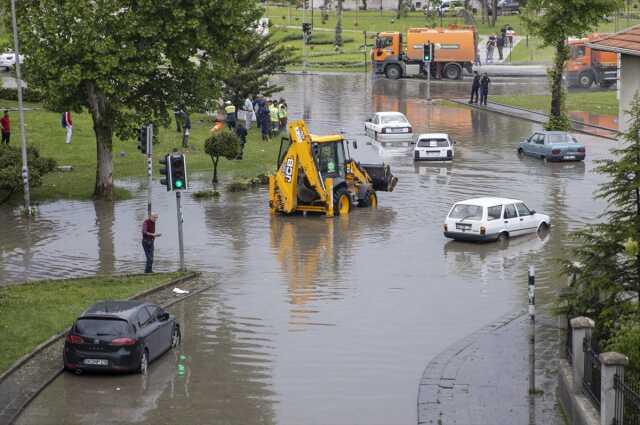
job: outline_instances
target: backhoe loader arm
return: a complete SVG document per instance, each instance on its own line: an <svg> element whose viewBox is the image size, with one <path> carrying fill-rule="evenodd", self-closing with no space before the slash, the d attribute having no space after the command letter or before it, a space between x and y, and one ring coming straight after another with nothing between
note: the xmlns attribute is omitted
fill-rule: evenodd
<svg viewBox="0 0 640 425"><path fill-rule="evenodd" d="M312 189L316 192L320 201L327 202L328 194L312 154L311 138L303 120L289 122L290 144L281 164L274 176L270 177L270 206L273 211L280 211L286 213L293 213L298 205L298 177L301 169Z"/></svg>

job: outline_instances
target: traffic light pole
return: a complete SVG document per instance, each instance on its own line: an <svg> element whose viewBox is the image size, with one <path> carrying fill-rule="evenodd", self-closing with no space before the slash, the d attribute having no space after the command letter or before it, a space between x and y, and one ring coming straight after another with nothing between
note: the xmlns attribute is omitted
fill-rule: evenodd
<svg viewBox="0 0 640 425"><path fill-rule="evenodd" d="M427 73L428 77L427 90L427 101L430 102L432 101L431 94L431 63L430 61L426 63L427 65Z"/></svg>
<svg viewBox="0 0 640 425"><path fill-rule="evenodd" d="M177 220L178 224L179 253L180 259L180 271L186 271L184 263L184 257L183 234L183 217L181 203L181 191L176 191Z"/></svg>
<svg viewBox="0 0 640 425"><path fill-rule="evenodd" d="M148 215L151 215L152 209L152 161L153 129L153 125L147 125L146 141L147 163L148 185Z"/></svg>

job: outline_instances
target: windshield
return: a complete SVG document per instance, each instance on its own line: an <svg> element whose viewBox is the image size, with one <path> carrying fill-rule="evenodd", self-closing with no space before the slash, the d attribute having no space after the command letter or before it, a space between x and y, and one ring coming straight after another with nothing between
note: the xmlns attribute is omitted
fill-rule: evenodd
<svg viewBox="0 0 640 425"><path fill-rule="evenodd" d="M390 47L392 44L392 38L388 37L380 37L376 39L376 48L383 48Z"/></svg>
<svg viewBox="0 0 640 425"><path fill-rule="evenodd" d="M481 220L482 218L483 209L481 206L464 204L457 204L452 210L449 215L449 218L455 219L466 220Z"/></svg>
<svg viewBox="0 0 640 425"><path fill-rule="evenodd" d="M449 147L449 142L445 139L422 139L418 141L418 147Z"/></svg>
<svg viewBox="0 0 640 425"><path fill-rule="evenodd" d="M129 334L129 326L127 322L123 320L113 319L90 319L80 319L76 322L75 329L76 332L81 335L96 336L124 336Z"/></svg>
<svg viewBox="0 0 640 425"><path fill-rule="evenodd" d="M334 142L330 143L318 143L313 145L314 153L317 159L320 172L323 178L330 177L345 177L345 161L344 148L342 142Z"/></svg>
<svg viewBox="0 0 640 425"><path fill-rule="evenodd" d="M382 124L395 123L399 123L408 124L407 120L403 115L399 114L395 114L393 115L381 115L380 117L380 121Z"/></svg>
<svg viewBox="0 0 640 425"><path fill-rule="evenodd" d="M576 143L574 139L567 134L549 134L548 136L548 140L549 144L564 143Z"/></svg>

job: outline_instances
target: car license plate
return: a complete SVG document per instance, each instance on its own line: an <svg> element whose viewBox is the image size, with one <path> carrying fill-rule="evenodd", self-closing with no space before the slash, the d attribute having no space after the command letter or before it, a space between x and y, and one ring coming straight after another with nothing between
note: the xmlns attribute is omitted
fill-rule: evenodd
<svg viewBox="0 0 640 425"><path fill-rule="evenodd" d="M459 230L463 231L463 232L471 230L471 224L468 224L456 223L456 229Z"/></svg>
<svg viewBox="0 0 640 425"><path fill-rule="evenodd" d="M84 359L83 363L86 365L109 366L108 365L108 360L104 359Z"/></svg>
<svg viewBox="0 0 640 425"><path fill-rule="evenodd" d="M565 158L563 159L570 160L575 159L576 157L572 155L568 155L563 157Z"/></svg>

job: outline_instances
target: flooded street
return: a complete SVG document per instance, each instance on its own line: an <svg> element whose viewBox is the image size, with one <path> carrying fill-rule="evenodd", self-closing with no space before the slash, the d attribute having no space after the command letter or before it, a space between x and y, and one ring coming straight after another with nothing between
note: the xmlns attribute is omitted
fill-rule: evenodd
<svg viewBox="0 0 640 425"><path fill-rule="evenodd" d="M496 318L526 305L527 265L538 267L539 303L548 303L554 290L564 284L553 261L567 251L567 233L595 220L604 205L591 197L603 177L593 173L594 161L610 157L608 151L617 143L584 135L576 136L587 146L586 162L556 164L516 156L515 143L540 126L496 114L424 102L426 84L420 81L371 81L360 75L279 76L277 82L284 86L291 120L302 116L316 135L341 131L358 140L358 149L350 153L367 163L382 155L400 181L394 193L380 192L378 209L355 209L349 217L270 217L266 188L243 193L224 193L220 199L200 201L184 195L185 258L189 268L202 271L217 286L172 308L183 328L183 347L151 364L149 376L76 376L64 373L39 395L20 418L19 424L96 424L119 423L168 424L190 423L259 424L401 425L416 423L416 393L425 364L448 346ZM0 283L17 280L140 271L144 265L138 229L146 213L146 185L133 179L124 183L139 192L135 199L114 204L60 201L42 205L36 222L28 224L14 212L0 208ZM442 236L442 221L454 201L488 195L523 199L531 208L551 216L552 231L543 238L536 235L512 239L506 247L451 242ZM397 110L406 114L416 132L446 131L457 141L455 162L415 165L410 155L390 155L367 142L362 129L371 111ZM154 209L160 213L159 230L165 235L156 242L156 270L177 269L175 200L159 186L154 192ZM544 91L545 79L538 84L511 80L492 85L492 94ZM433 84L433 96L467 97L467 84ZM208 175L191 177L195 191L207 185Z"/></svg>

